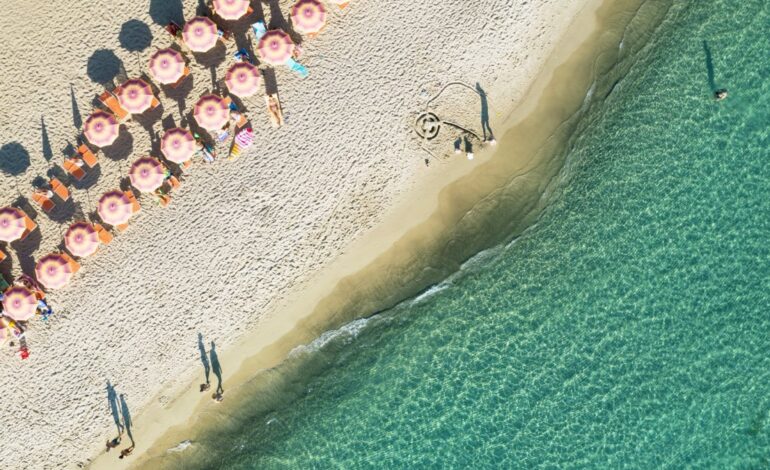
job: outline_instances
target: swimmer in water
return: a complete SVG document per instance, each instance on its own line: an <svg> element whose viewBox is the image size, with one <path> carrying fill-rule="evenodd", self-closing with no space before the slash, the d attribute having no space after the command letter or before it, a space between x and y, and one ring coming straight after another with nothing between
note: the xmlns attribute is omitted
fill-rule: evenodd
<svg viewBox="0 0 770 470"><path fill-rule="evenodd" d="M719 89L714 92L714 99L718 101L720 101L724 99L728 96L728 91L725 89Z"/></svg>

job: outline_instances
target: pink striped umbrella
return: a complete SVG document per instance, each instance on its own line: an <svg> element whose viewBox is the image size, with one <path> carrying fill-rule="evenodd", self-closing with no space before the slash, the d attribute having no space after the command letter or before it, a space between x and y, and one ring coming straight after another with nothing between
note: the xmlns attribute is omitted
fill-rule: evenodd
<svg viewBox="0 0 770 470"><path fill-rule="evenodd" d="M130 79L123 84L118 91L117 96L121 106L132 114L140 114L150 108L155 97L150 85L143 80L139 79Z"/></svg>
<svg viewBox="0 0 770 470"><path fill-rule="evenodd" d="M302 33L311 34L316 34L322 30L326 23L326 11L322 3L318 0L298 0L293 6L290 11L290 16L294 29Z"/></svg>
<svg viewBox="0 0 770 470"><path fill-rule="evenodd" d="M64 237L65 245L68 251L73 255L79 257L84 257L89 256L98 250L99 242L98 234L92 224L85 222L76 222L69 227Z"/></svg>
<svg viewBox="0 0 770 470"><path fill-rule="evenodd" d="M165 179L165 168L158 159L150 156L146 156L138 159L134 162L130 170L129 175L132 185L138 190L144 192L151 192L159 188L163 183Z"/></svg>
<svg viewBox="0 0 770 470"><path fill-rule="evenodd" d="M89 142L96 146L100 147L109 146L117 139L119 132L119 125L115 117L111 114L101 110L97 110L92 113L86 121L84 127L84 133Z"/></svg>
<svg viewBox="0 0 770 470"><path fill-rule="evenodd" d="M194 116L199 125L205 129L215 131L220 129L228 122L229 116L229 107L223 98L215 95L205 95L199 99L194 108Z"/></svg>
<svg viewBox="0 0 770 470"><path fill-rule="evenodd" d="M183 163L189 160L193 156L196 151L195 139L191 133L187 130L179 128L173 128L166 131L161 140L161 151L169 161L176 163Z"/></svg>
<svg viewBox="0 0 770 470"><path fill-rule="evenodd" d="M59 253L53 253L45 256L38 261L35 269L35 273L38 281L47 289L58 289L64 287L71 279L74 273L67 259Z"/></svg>
<svg viewBox="0 0 770 470"><path fill-rule="evenodd" d="M20 238L26 230L26 226L23 213L17 209L10 207L3 207L0 211L0 241L11 242Z"/></svg>
<svg viewBox="0 0 770 470"><path fill-rule="evenodd" d="M14 286L5 291L4 297L2 301L3 309L3 314L17 321L26 321L33 317L37 309L37 299L34 293L28 288L20 286Z"/></svg>
<svg viewBox="0 0 770 470"><path fill-rule="evenodd" d="M151 58L149 64L149 70L155 80L162 84L175 84L184 74L184 70L186 65L184 58L181 53L171 48L159 49Z"/></svg>
<svg viewBox="0 0 770 470"><path fill-rule="evenodd" d="M183 32L183 40L192 51L199 52L206 52L215 46L219 37L215 23L208 18L204 17L195 17L184 25Z"/></svg>
<svg viewBox="0 0 770 470"><path fill-rule="evenodd" d="M248 97L254 95L259 90L260 80L260 73L257 67L247 62L240 62L231 66L226 74L225 81L228 90L233 94L240 97Z"/></svg>
<svg viewBox="0 0 770 470"><path fill-rule="evenodd" d="M260 56L266 63L274 65L281 65L287 62L292 56L294 52L294 44L288 34L281 30L271 30L264 34L260 40L258 46L258 52Z"/></svg>
<svg viewBox="0 0 770 470"><path fill-rule="evenodd" d="M97 210L98 214L105 223L116 226L126 223L132 215L132 205L131 201L125 193L121 191L116 190L105 193L99 200Z"/></svg>
<svg viewBox="0 0 770 470"><path fill-rule="evenodd" d="M250 4L250 0L214 0L213 3L214 9L218 16L227 20L238 20L249 12Z"/></svg>

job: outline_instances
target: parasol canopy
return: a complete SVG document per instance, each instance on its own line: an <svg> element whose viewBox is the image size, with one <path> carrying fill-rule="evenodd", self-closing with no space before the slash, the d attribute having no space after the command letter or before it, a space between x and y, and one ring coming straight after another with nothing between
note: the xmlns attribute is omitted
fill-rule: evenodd
<svg viewBox="0 0 770 470"><path fill-rule="evenodd" d="M186 64L184 58L181 53L171 48L159 49L151 58L149 64L149 69L151 74L155 80L162 84L173 84L180 80L184 74Z"/></svg>
<svg viewBox="0 0 770 470"><path fill-rule="evenodd" d="M74 273L68 260L62 254L54 253L45 256L39 260L35 268L35 272L38 282L48 289L58 289L64 287L71 279Z"/></svg>
<svg viewBox="0 0 770 470"><path fill-rule="evenodd" d="M194 154L196 150L195 140L192 134L187 130L179 128L173 128L166 131L161 140L161 151L168 160L177 163L183 163L189 160Z"/></svg>
<svg viewBox="0 0 770 470"><path fill-rule="evenodd" d="M229 91L236 96L244 98L254 95L259 90L260 82L260 73L257 67L247 62L241 62L235 64L230 67L225 77L225 83Z"/></svg>
<svg viewBox="0 0 770 470"><path fill-rule="evenodd" d="M132 165L129 174L130 179L133 186L140 191L145 192L151 192L159 188L163 183L165 179L165 168L158 159L150 156L138 158Z"/></svg>
<svg viewBox="0 0 770 470"><path fill-rule="evenodd" d="M260 40L258 46L258 52L260 57L267 63L273 65L281 65L286 63L293 55L295 46L288 34L281 30L271 30L264 34Z"/></svg>
<svg viewBox="0 0 770 470"><path fill-rule="evenodd" d="M250 0L213 0L213 7L218 16L227 20L237 20L248 14L250 7Z"/></svg>
<svg viewBox="0 0 770 470"><path fill-rule="evenodd" d="M0 241L12 242L22 237L22 236L26 230L26 226L23 213L18 209L11 207L3 207L0 211Z"/></svg>
<svg viewBox="0 0 770 470"><path fill-rule="evenodd" d="M152 89L148 83L141 79L130 79L123 84L117 92L117 96L121 106L127 111L132 114L140 114L149 109L152 105L155 98Z"/></svg>
<svg viewBox="0 0 770 470"><path fill-rule="evenodd" d="M322 30L326 23L326 11L322 3L318 0L298 0L292 7L290 11L290 16L294 29L301 33L310 34L316 34Z"/></svg>
<svg viewBox="0 0 770 470"><path fill-rule="evenodd" d="M118 190L105 193L100 199L98 203L97 211L102 220L106 223L115 226L125 224L130 218L132 214L132 205L131 201L125 193Z"/></svg>
<svg viewBox="0 0 770 470"><path fill-rule="evenodd" d="M25 287L19 286L13 286L6 290L2 302L3 310L3 314L17 321L26 321L33 317L37 309L37 299L33 291Z"/></svg>
<svg viewBox="0 0 770 470"><path fill-rule="evenodd" d="M194 116L198 124L204 129L214 131L221 129L229 121L229 107L223 98L215 95L205 95L199 99L194 108Z"/></svg>
<svg viewBox="0 0 770 470"><path fill-rule="evenodd" d="M193 52L206 52L214 47L219 37L216 24L208 18L204 17L195 17L184 25L182 36L185 43Z"/></svg>
<svg viewBox="0 0 770 470"><path fill-rule="evenodd" d="M64 237L65 245L68 251L73 255L79 257L84 257L89 256L95 252L98 248L99 242L98 234L92 224L85 222L76 222L69 227Z"/></svg>
<svg viewBox="0 0 770 470"><path fill-rule="evenodd" d="M100 110L96 110L89 116L84 125L84 133L89 142L96 146L101 147L109 146L117 139L119 132L119 125L116 118L111 114Z"/></svg>

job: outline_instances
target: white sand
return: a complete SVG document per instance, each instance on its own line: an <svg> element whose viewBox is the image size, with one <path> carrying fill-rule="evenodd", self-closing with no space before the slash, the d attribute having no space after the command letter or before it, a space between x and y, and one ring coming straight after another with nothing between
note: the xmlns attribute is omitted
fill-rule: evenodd
<svg viewBox="0 0 770 470"><path fill-rule="evenodd" d="M493 129L519 102L567 26L587 0L494 0L421 2L354 1L345 11L330 5L330 23L318 38L304 41L302 62L311 72L305 81L283 68L275 72L287 122L279 131L270 127L261 94L245 101L257 138L254 149L236 162L196 163L169 207L162 210L149 196L142 197L143 210L111 245L82 262L83 268L69 287L48 295L57 314L47 323L33 319L27 337L32 357L22 362L12 347L0 349L0 468L58 468L86 463L115 432L105 389L108 380L124 395L135 419L153 399L167 404L175 395L200 381L197 339L199 331L221 351L258 326L261 319L296 285L310 277L383 219L394 205L429 174L443 171L440 164L424 167L425 153L418 148L410 126L426 97L450 81L481 84L489 95ZM9 167L19 147L26 149L30 161L18 175L0 174L0 205L12 204L20 194L29 197L32 180L62 160L64 146L75 141L71 88L83 122L104 87L88 78L87 63L96 50L110 50L120 59L129 78L146 71L147 59L155 47L167 47L171 39L150 16L147 4L174 4L174 0L92 2L86 0L0 1L4 13L0 19L1 69L0 171ZM114 160L99 153L101 175L87 190L70 188L81 209L52 218L38 211L39 235L10 249L11 259L0 264L0 273L32 272L35 259L58 248L67 223L93 210L100 193L117 187L133 159L152 150L149 133L138 121L130 121L122 132L122 144L112 149ZM472 93L452 92L439 104L444 116L479 130L477 98ZM132 19L148 24L153 45L139 53L123 50L119 36L122 25ZM187 113L200 95L212 88L211 71L192 61L194 87L185 100ZM179 124L178 102L162 95L164 111L141 121L158 131L167 115ZM222 79L235 48L231 43L215 77ZM44 150L40 118L44 120L51 152ZM192 17L197 3L186 1L185 18ZM90 75L110 75L109 67L95 67ZM451 142L444 139L439 150L451 153ZM289 2L280 2L287 17Z"/></svg>

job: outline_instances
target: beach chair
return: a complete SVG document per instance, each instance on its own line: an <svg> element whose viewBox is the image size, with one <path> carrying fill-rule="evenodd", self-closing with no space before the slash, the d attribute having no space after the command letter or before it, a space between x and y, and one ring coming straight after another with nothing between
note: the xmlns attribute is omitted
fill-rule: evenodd
<svg viewBox="0 0 770 470"><path fill-rule="evenodd" d="M110 243L114 238L112 234L100 224L94 223L93 225L98 235L99 240L101 243L106 245Z"/></svg>
<svg viewBox="0 0 770 470"><path fill-rule="evenodd" d="M86 175L85 171L76 163L78 159L72 158L65 158L65 159L62 165L65 170L74 178L79 181L83 179Z"/></svg>
<svg viewBox="0 0 770 470"><path fill-rule="evenodd" d="M49 198L44 194L38 193L37 190L34 190L31 196L32 200L36 202L41 208L44 212L48 213L55 208L55 203Z"/></svg>
<svg viewBox="0 0 770 470"><path fill-rule="evenodd" d="M70 194L66 186L62 183L55 177L50 179L50 185L53 192L63 201L68 201Z"/></svg>
<svg viewBox="0 0 770 470"><path fill-rule="evenodd" d="M282 112L280 101L277 94L265 95L265 99L269 116L273 126L277 128L283 125L284 122Z"/></svg>
<svg viewBox="0 0 770 470"><path fill-rule="evenodd" d="M139 212L141 209L141 207L134 194L132 190L126 190L125 194L131 202L132 204L132 212L135 213Z"/></svg>
<svg viewBox="0 0 770 470"><path fill-rule="evenodd" d="M178 178L174 177L176 176L172 176L168 178L168 182L171 189L171 190L175 190L180 188L181 187L181 183Z"/></svg>
<svg viewBox="0 0 770 470"><path fill-rule="evenodd" d="M112 92L106 91L100 95L99 100L102 104L108 108L115 116L119 122L125 121L130 115L125 109L121 107L119 102L116 96Z"/></svg>
<svg viewBox="0 0 770 470"><path fill-rule="evenodd" d="M171 196L167 194L161 192L156 194L160 206L165 208L166 207L170 204L171 200Z"/></svg>
<svg viewBox="0 0 770 470"><path fill-rule="evenodd" d="M68 264L72 273L76 273L78 272L80 268L80 264L65 252L61 252L60 254L61 256Z"/></svg>
<svg viewBox="0 0 770 470"><path fill-rule="evenodd" d="M23 240L39 226L23 211L21 211L24 217L24 220L26 228L25 232L24 232L20 238L20 240Z"/></svg>
<svg viewBox="0 0 770 470"><path fill-rule="evenodd" d="M98 160L95 154L91 151L89 147L83 144L78 147L77 152L85 163L91 168L95 167L98 163Z"/></svg>
<svg viewBox="0 0 770 470"><path fill-rule="evenodd" d="M176 88L182 84L190 74L190 70L189 67L185 66L183 73L183 74L178 80L178 81L174 83L169 85L172 88Z"/></svg>

